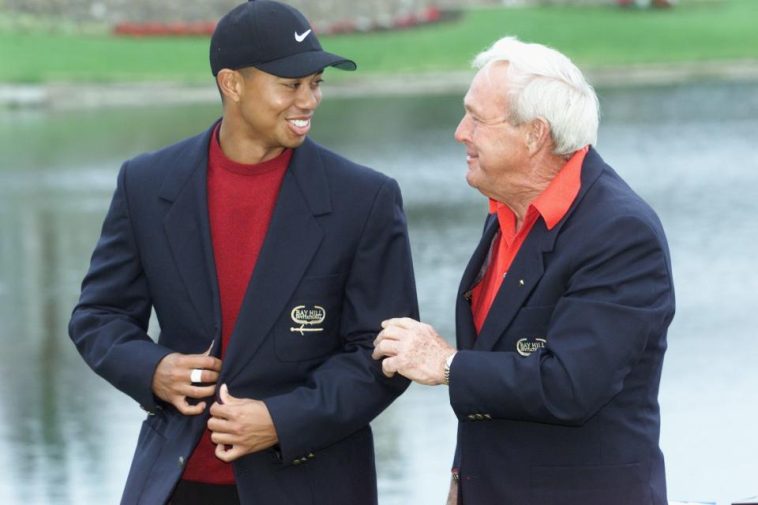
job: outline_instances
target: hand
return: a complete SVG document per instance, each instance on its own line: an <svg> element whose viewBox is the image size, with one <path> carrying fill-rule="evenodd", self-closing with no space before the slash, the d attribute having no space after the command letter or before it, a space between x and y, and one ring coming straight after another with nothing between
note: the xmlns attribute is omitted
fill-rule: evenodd
<svg viewBox="0 0 758 505"><path fill-rule="evenodd" d="M212 416L207 423L208 429L212 432L211 439L217 445L215 453L218 458L227 463L247 454L261 451L274 445L279 441L271 416L265 403L259 400L249 399L242 399L231 396L228 391L228 387L224 384L220 387L219 394L220 402L215 402L211 407L210 411Z"/></svg>
<svg viewBox="0 0 758 505"><path fill-rule="evenodd" d="M374 342L375 349L372 355L374 359L383 359L382 368L385 375L389 377L393 376L396 372L418 383L428 385L444 384L444 365L447 358L455 353L455 349L448 344L430 325L407 318L394 318L382 322L383 329L378 335Z"/></svg>
<svg viewBox="0 0 758 505"><path fill-rule="evenodd" d="M446 505L458 505L458 481L453 478L451 478L450 486L448 496L446 501Z"/></svg>
<svg viewBox="0 0 758 505"><path fill-rule="evenodd" d="M177 353L168 354L159 363L154 374L152 384L152 391L159 398L171 404L181 413L185 415L199 415L205 410L206 402L202 402L192 405L187 401L188 398L199 399L211 397L215 394L215 384L218 379L222 364L220 359L210 356L210 348L204 354L188 355ZM200 381L203 385L194 385L190 378L193 369L202 369Z"/></svg>

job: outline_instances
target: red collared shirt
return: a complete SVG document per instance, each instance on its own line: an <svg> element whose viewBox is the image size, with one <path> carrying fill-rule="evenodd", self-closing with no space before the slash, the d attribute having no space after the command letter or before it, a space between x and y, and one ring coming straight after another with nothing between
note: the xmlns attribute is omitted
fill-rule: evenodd
<svg viewBox="0 0 758 505"><path fill-rule="evenodd" d="M516 230L516 217L509 207L500 202L490 199L490 213L496 213L500 228L493 241L489 264L480 282L475 285L471 293L471 301L474 323L478 334L482 327L506 274L523 243L539 217L542 217L549 231L564 217L580 190L582 164L589 147L585 146L574 154L550 183L547 188L530 203L521 227Z"/></svg>

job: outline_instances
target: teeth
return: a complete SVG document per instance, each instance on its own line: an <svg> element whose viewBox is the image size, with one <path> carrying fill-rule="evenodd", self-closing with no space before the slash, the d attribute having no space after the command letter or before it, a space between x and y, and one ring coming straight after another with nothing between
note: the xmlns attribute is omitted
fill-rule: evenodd
<svg viewBox="0 0 758 505"><path fill-rule="evenodd" d="M295 126L299 128L303 128L307 127L310 123L309 119L304 120L302 119L294 119L289 121Z"/></svg>

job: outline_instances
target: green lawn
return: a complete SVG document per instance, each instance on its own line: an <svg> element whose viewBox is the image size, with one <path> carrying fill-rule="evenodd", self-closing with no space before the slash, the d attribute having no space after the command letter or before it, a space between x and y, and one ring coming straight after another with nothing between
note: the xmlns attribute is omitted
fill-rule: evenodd
<svg viewBox="0 0 758 505"><path fill-rule="evenodd" d="M356 59L362 72L407 72L466 69L474 54L502 35L515 34L524 40L542 42L560 49L581 65L612 66L634 63L673 62L758 58L758 30L754 27L758 14L758 0L681 0L677 7L667 10L637 10L614 7L573 7L497 8L466 11L459 21L405 31L322 37L322 43L327 49ZM40 28L20 30L4 22L0 28L0 82L90 81L97 82L156 80L203 82L209 78L207 58L208 38L122 38L100 34L84 35L53 33Z"/></svg>

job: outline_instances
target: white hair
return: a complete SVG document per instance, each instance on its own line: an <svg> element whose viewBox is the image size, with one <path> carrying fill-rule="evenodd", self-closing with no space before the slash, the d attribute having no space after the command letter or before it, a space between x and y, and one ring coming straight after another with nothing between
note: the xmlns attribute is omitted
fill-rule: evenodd
<svg viewBox="0 0 758 505"><path fill-rule="evenodd" d="M475 57L472 67L480 69L495 62L508 62L505 86L511 111L510 121L516 125L541 117L549 123L556 155L567 155L589 144L596 144L599 119L599 103L593 87L589 84L581 72L568 57L549 47L540 44L520 42L516 37L507 36L496 41L492 46Z"/></svg>

